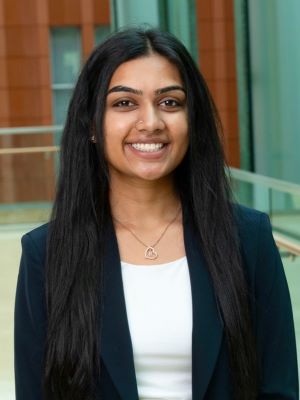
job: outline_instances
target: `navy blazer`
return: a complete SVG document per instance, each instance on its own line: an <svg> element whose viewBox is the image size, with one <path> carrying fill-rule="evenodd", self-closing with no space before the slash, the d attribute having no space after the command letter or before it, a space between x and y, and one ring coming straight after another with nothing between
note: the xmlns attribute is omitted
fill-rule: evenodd
<svg viewBox="0 0 300 400"><path fill-rule="evenodd" d="M290 297L280 257L272 236L271 228L268 217L262 213L241 207L237 209L237 216L242 253L248 282L261 376L258 399L277 399L298 400L298 376L295 337ZM203 255L190 222L184 217L184 238L191 282L193 309L192 358L192 386L193 400L232 400L232 384L229 372L228 354L224 335L223 324ZM46 249L47 224L26 234L22 239L23 249L17 287L15 311L15 368L16 400L42 400L43 355L45 347L46 321L44 290L44 269ZM134 366L133 353L126 311L117 241L112 224L107 229L104 275L106 281L101 352L101 374L98 384L97 400L138 400L138 394Z"/></svg>

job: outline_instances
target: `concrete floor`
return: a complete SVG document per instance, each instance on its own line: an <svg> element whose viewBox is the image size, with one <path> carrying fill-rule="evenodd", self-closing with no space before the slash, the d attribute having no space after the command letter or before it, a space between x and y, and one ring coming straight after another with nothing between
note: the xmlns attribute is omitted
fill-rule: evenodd
<svg viewBox="0 0 300 400"><path fill-rule="evenodd" d="M0 341L1 345L0 370L0 399L10 400L14 400L14 383L13 360L13 315L15 290L21 252L20 239L24 233L34 228L36 225L25 224L23 225L0 225L0 251L1 257L0 280ZM298 360L300 360L300 293L299 289L300 277L300 257L293 261L284 257L285 271L289 285L293 306L298 348Z"/></svg>

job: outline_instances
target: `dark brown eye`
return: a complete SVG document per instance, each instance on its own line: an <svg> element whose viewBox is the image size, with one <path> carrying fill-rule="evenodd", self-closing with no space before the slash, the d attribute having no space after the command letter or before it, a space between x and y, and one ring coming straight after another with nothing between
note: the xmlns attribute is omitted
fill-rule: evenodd
<svg viewBox="0 0 300 400"><path fill-rule="evenodd" d="M128 100L121 100L113 104L113 107L131 107L135 105L132 101Z"/></svg>
<svg viewBox="0 0 300 400"><path fill-rule="evenodd" d="M165 107L170 108L175 108L181 106L181 103L178 101L174 99L165 99L167 100L163 100L160 104Z"/></svg>

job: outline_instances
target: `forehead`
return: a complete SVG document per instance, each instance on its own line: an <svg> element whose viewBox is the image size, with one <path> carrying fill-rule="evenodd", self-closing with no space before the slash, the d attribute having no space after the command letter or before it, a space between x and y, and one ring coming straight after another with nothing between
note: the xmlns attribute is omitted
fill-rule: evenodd
<svg viewBox="0 0 300 400"><path fill-rule="evenodd" d="M182 84L182 80L178 68L166 58L160 55L154 53L146 56L131 60L121 64L115 71L111 79L109 87L110 88L116 85L123 85L130 86L134 88L147 87L147 86L156 88L171 84Z"/></svg>

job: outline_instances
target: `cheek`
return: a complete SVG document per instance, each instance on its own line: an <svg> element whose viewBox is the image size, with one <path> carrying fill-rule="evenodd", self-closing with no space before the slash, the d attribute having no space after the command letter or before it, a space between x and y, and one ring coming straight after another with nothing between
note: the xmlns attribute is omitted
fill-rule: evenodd
<svg viewBox="0 0 300 400"><path fill-rule="evenodd" d="M188 146L189 140L188 128L188 124L186 119L181 119L181 120L176 123L178 124L174 124L174 130L176 138L176 141L179 143L177 144L184 147L184 148Z"/></svg>
<svg viewBox="0 0 300 400"><path fill-rule="evenodd" d="M182 110L182 112L177 114L175 118L171 118L168 122L169 127L173 133L177 135L175 136L182 137L187 136L188 128L188 117L186 112Z"/></svg>
<svg viewBox="0 0 300 400"><path fill-rule="evenodd" d="M104 119L104 128L106 132L111 132L114 134L118 133L119 135L128 133L132 128L134 125L134 117L129 113L123 112L125 113L119 112L119 113L111 111L107 111L106 115Z"/></svg>
<svg viewBox="0 0 300 400"><path fill-rule="evenodd" d="M121 122L116 119L105 119L104 124L104 136L105 148L108 149L114 148L117 151L118 147L122 146L125 135L125 130L122 122Z"/></svg>

